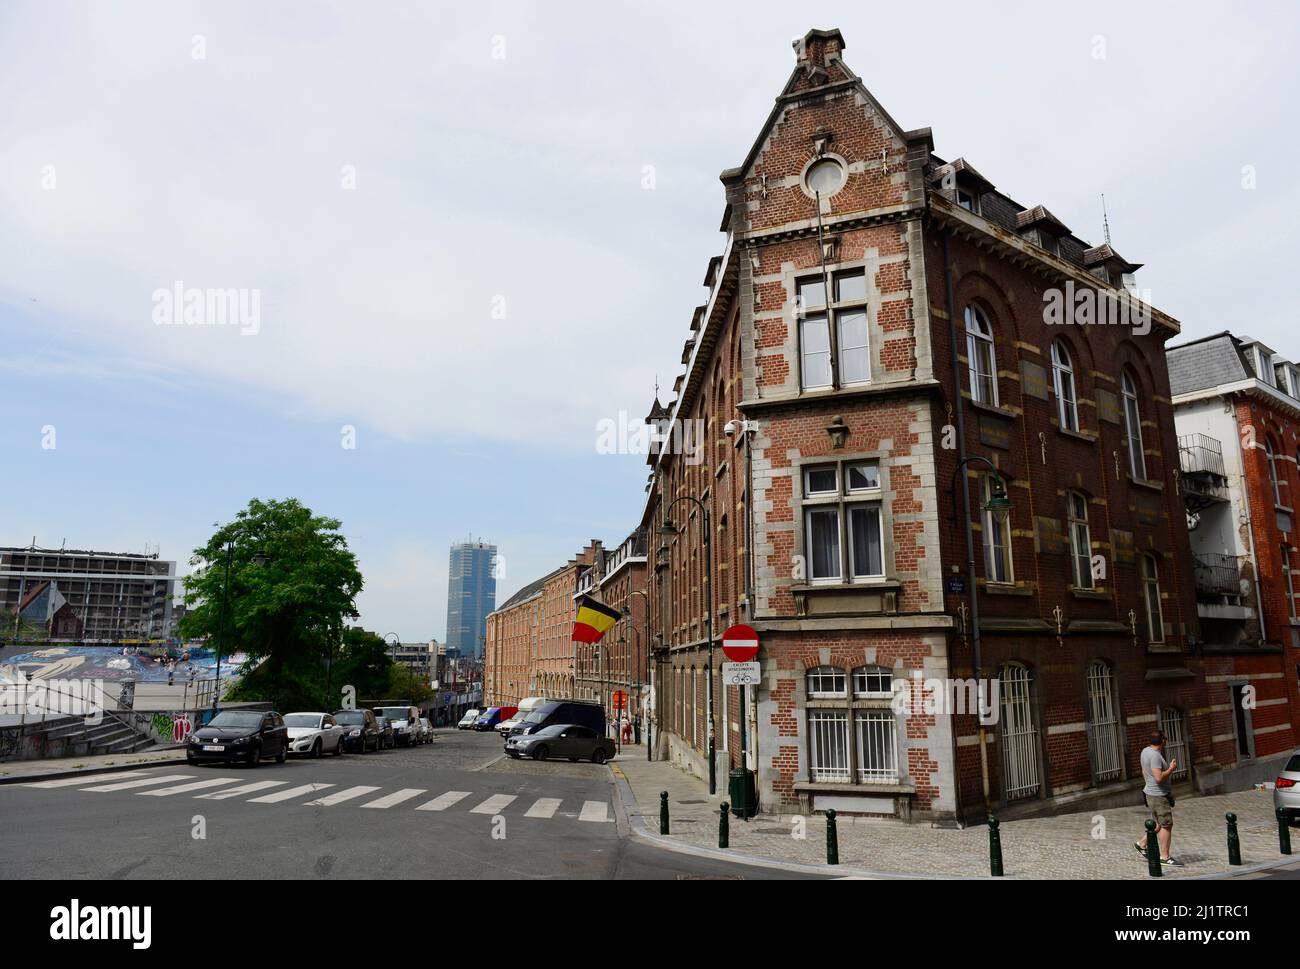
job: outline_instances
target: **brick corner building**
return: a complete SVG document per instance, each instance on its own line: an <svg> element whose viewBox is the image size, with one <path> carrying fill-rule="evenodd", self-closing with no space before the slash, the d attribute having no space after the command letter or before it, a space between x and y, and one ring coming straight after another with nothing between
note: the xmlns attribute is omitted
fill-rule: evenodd
<svg viewBox="0 0 1300 969"><path fill-rule="evenodd" d="M1184 784L1212 790L1222 783L1211 735L1183 505L1177 489L1177 445L1163 345L1179 324L1135 297L1132 265L1109 246L1081 241L1045 207L1013 201L966 161L937 157L930 130L901 127L844 63L841 33L814 29L796 43L796 65L742 164L723 173L725 247L705 271L706 301L693 312L675 399L650 411L663 443L651 456L655 484L641 524L649 538L660 755L704 776L712 732L720 777L739 762L742 717L763 806L939 820L979 816L990 807L1011 815L1138 799L1140 750L1158 724L1170 734ZM747 622L761 632L763 676L753 707L740 711L737 690L720 688L709 620L714 644L730 623ZM981 731L974 704L961 708L961 691L978 677L999 689L993 724ZM1140 325L1086 325L1074 297L1080 294ZM1062 326L1045 311L1055 298L1068 301ZM951 699L935 707L928 685Z"/></svg>

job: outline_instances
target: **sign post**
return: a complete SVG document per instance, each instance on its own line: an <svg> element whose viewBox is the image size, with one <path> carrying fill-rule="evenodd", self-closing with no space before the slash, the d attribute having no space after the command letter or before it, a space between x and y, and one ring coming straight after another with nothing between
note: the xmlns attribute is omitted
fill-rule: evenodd
<svg viewBox="0 0 1300 969"><path fill-rule="evenodd" d="M725 630L722 639L722 647L725 657L732 662L723 663L724 684L739 686L741 764L739 770L732 772L731 792L733 813L747 820L755 813L752 772L748 769L748 728L749 710L745 686L757 683L761 674L761 668L757 658L759 647L758 633L746 624L736 624Z"/></svg>

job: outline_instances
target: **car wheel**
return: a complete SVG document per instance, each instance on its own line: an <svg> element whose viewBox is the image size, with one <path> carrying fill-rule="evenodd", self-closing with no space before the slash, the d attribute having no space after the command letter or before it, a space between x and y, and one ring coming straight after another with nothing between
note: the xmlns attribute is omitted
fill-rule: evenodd
<svg viewBox="0 0 1300 969"><path fill-rule="evenodd" d="M343 739L340 737L337 741L334 751L334 756L341 756L344 751Z"/></svg>
<svg viewBox="0 0 1300 969"><path fill-rule="evenodd" d="M533 756L535 760L544 761L549 757L549 748L545 745L539 745L534 751Z"/></svg>
<svg viewBox="0 0 1300 969"><path fill-rule="evenodd" d="M261 753L261 748L259 743L253 747L249 755L248 766L251 768L255 768L260 765Z"/></svg>
<svg viewBox="0 0 1300 969"><path fill-rule="evenodd" d="M608 758L603 748L597 748L593 753L591 757L592 764L604 764Z"/></svg>
<svg viewBox="0 0 1300 969"><path fill-rule="evenodd" d="M319 737L313 744L310 756L314 759L319 759L322 752L322 745Z"/></svg>
<svg viewBox="0 0 1300 969"><path fill-rule="evenodd" d="M283 764L287 761L288 748L286 743L275 757L276 763Z"/></svg>

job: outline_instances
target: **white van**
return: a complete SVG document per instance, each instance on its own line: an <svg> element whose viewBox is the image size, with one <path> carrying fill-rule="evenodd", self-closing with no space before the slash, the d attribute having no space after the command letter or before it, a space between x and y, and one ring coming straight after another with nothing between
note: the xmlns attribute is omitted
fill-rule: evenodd
<svg viewBox="0 0 1300 969"><path fill-rule="evenodd" d="M508 738L512 728L520 724L529 713L549 701L544 697L528 697L521 700L515 714L509 719L500 723L496 728L503 738Z"/></svg>

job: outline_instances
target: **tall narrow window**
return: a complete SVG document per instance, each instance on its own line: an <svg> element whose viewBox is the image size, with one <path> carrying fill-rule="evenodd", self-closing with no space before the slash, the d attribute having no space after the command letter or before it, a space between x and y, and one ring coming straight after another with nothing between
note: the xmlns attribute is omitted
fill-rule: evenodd
<svg viewBox="0 0 1300 969"><path fill-rule="evenodd" d="M983 514L983 542L984 546L986 579L990 582L1009 583L1013 581L1011 537L1011 523L1009 514L1004 513L1000 515L988 506L993 495L994 475L986 474L982 478L983 503L985 507Z"/></svg>
<svg viewBox="0 0 1300 969"><path fill-rule="evenodd" d="M1088 734L1091 758L1095 778L1099 781L1113 779L1121 776L1123 769L1122 746L1113 672L1110 666L1100 660L1089 664L1087 674L1088 696Z"/></svg>
<svg viewBox="0 0 1300 969"><path fill-rule="evenodd" d="M1091 565L1091 552L1090 533L1087 515L1087 501L1080 493L1070 492L1066 495L1070 545L1075 587L1082 589L1090 589L1094 588Z"/></svg>
<svg viewBox="0 0 1300 969"><path fill-rule="evenodd" d="M1031 699L1031 682L1028 669L1021 664L1012 662L1003 665L1000 676L1003 770L1003 794L1008 801L1031 796L1038 793L1040 781L1040 753L1038 732Z"/></svg>
<svg viewBox="0 0 1300 969"><path fill-rule="evenodd" d="M984 314L977 307L968 306L965 311L969 380L972 400L996 406L998 400L995 352L991 326Z"/></svg>
<svg viewBox="0 0 1300 969"><path fill-rule="evenodd" d="M1297 615L1294 584L1290 564L1290 548L1285 545L1280 545L1281 571L1284 578L1289 614L1290 618L1294 620Z"/></svg>
<svg viewBox="0 0 1300 969"><path fill-rule="evenodd" d="M1058 417L1062 429L1073 431L1079 430L1076 390L1072 359L1068 350L1062 342L1058 340L1052 343L1053 384L1057 401Z"/></svg>
<svg viewBox="0 0 1300 969"><path fill-rule="evenodd" d="M1276 455L1270 439L1265 439L1265 447L1269 478L1276 506L1283 504L1280 492L1280 485L1276 462Z"/></svg>
<svg viewBox="0 0 1300 969"><path fill-rule="evenodd" d="M1124 416L1127 439L1130 471L1136 480L1146 480L1146 473L1140 419L1140 411L1136 385L1130 373L1126 370L1122 373L1121 386L1124 402Z"/></svg>
<svg viewBox="0 0 1300 969"><path fill-rule="evenodd" d="M801 282L798 286L798 303L801 358L802 388L807 389L827 388L832 386L830 339L825 284L821 278Z"/></svg>
<svg viewBox="0 0 1300 969"><path fill-rule="evenodd" d="M1164 642L1164 633L1157 561L1155 555L1145 553L1142 557L1142 572L1143 596L1146 610L1149 640L1152 644Z"/></svg>
<svg viewBox="0 0 1300 969"><path fill-rule="evenodd" d="M836 300L835 312L839 355L840 383L844 385L867 383L870 379L865 271L837 274L835 278Z"/></svg>

